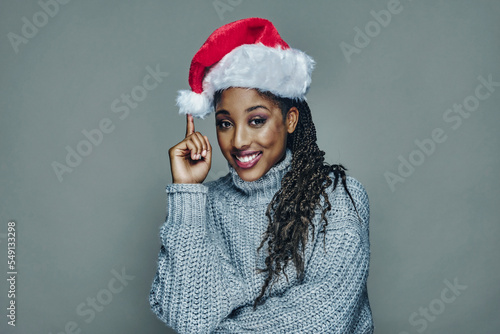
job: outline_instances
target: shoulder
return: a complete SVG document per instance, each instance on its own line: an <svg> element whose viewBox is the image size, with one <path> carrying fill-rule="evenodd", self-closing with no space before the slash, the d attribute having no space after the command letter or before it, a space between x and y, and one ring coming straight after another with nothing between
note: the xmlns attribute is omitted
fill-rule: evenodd
<svg viewBox="0 0 500 334"><path fill-rule="evenodd" d="M358 208L358 211L362 210L364 212L359 212L362 217L369 214L369 199L368 194L365 188L362 183L353 177L347 175L346 180L347 188L349 191Z"/></svg>
<svg viewBox="0 0 500 334"><path fill-rule="evenodd" d="M329 175L333 183L327 188L327 192L329 196L332 196L336 199L343 202L351 202L351 196L356 205L362 209L369 210L369 201L368 194L365 188L362 183L352 176L346 175L345 180L345 186L344 186L342 178L338 178L335 181L335 176L332 171Z"/></svg>
<svg viewBox="0 0 500 334"><path fill-rule="evenodd" d="M367 192L362 183L352 176L346 175L344 186L342 178L338 177L335 188L334 190L335 178L333 172L329 175L333 183L326 189L329 199L332 206L331 211L331 215L338 226L348 225L358 229L361 234L366 236L368 235L370 211L369 200Z"/></svg>

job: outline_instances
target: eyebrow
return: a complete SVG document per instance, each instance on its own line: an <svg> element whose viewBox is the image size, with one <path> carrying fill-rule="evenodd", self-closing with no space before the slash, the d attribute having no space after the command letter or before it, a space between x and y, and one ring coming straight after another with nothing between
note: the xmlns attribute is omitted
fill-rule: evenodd
<svg viewBox="0 0 500 334"><path fill-rule="evenodd" d="M268 108L262 105L257 105L255 106L250 107L244 110L246 111L244 112L248 113L256 109L261 108L265 109L269 111L271 111ZM215 115L216 116L220 114L230 115L229 114L228 110L222 109L218 111L217 111Z"/></svg>

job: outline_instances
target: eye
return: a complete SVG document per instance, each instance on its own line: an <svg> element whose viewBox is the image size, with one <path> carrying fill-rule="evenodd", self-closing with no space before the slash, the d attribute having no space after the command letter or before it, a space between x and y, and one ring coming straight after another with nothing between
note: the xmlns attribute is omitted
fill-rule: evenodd
<svg viewBox="0 0 500 334"><path fill-rule="evenodd" d="M231 123L225 120L219 120L216 122L216 126L222 129L225 129L231 126Z"/></svg>
<svg viewBox="0 0 500 334"><path fill-rule="evenodd" d="M266 119L262 118L255 118L250 121L253 125L263 125L266 121Z"/></svg>

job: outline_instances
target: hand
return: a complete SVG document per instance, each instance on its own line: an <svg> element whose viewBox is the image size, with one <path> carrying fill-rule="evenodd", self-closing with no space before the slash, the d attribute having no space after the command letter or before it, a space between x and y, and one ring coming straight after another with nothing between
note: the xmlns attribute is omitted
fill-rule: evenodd
<svg viewBox="0 0 500 334"><path fill-rule="evenodd" d="M170 161L173 183L202 183L207 176L211 166L212 149L207 136L202 135L200 132L195 132L193 115L187 114L186 117L187 122L186 127L186 133L185 137L181 142L169 149L169 153Z"/></svg>

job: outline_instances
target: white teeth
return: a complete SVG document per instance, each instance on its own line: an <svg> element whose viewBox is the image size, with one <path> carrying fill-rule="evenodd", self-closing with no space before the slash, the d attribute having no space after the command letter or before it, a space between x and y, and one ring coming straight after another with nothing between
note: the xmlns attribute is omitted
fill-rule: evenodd
<svg viewBox="0 0 500 334"><path fill-rule="evenodd" d="M246 162L250 161L256 158L259 153L255 153L257 154L254 154L250 156L245 156L241 157L237 156L236 157L239 161Z"/></svg>

